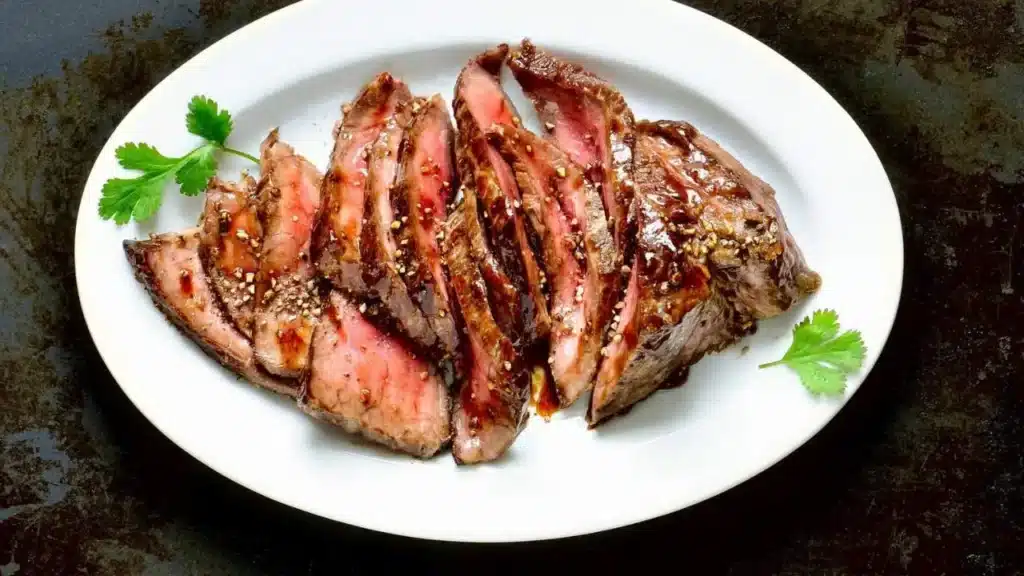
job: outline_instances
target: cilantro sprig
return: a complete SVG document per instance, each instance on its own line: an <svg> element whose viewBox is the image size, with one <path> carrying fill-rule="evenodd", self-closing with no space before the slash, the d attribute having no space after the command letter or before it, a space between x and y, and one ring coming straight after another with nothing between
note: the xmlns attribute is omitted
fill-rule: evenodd
<svg viewBox="0 0 1024 576"><path fill-rule="evenodd" d="M151 145L144 143L128 143L118 147L115 153L119 164L126 169L142 171L141 175L135 178L111 178L104 184L99 205L100 217L122 225L132 220L143 221L153 216L162 203L164 189L171 178L179 185L180 192L187 196L195 196L204 190L209 180L217 172L217 152L224 152L236 155L258 163L258 158L227 146L226 141L233 128L232 118L227 110L220 109L217 103L208 97L197 95L189 101L185 124L189 132L202 138L206 141L182 157L167 157Z"/></svg>
<svg viewBox="0 0 1024 576"><path fill-rule="evenodd" d="M816 310L793 328L793 342L783 357L776 361L760 365L761 369L781 365L787 365L796 372L805 388L815 395L840 395L846 390L846 376L861 369L866 351L860 331L848 330L840 334L840 327L837 313L833 310Z"/></svg>

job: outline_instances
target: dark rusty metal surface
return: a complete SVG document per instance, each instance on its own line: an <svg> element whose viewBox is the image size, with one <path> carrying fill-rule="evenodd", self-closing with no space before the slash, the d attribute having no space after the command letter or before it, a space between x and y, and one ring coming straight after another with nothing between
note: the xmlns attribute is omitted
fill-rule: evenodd
<svg viewBox="0 0 1024 576"><path fill-rule="evenodd" d="M459 546L388 537L312 518L245 491L197 463L157 432L128 402L102 365L85 329L74 288L72 239L79 195L96 154L117 122L144 93L194 52L284 2L249 0L207 0L170 4L153 0L0 1L0 385L0 576L35 574L206 574L367 573L412 566L424 574L462 570L511 571L535 566L576 568L598 573L637 566L638 558L671 558L674 570L696 574L1024 574L1024 124L1024 0L695 0L692 4L749 32L801 66L835 96L863 128L883 160L897 194L906 238L905 301L882 361L845 411L813 441L767 473L729 493L681 513L623 530L565 541L519 546Z"/></svg>

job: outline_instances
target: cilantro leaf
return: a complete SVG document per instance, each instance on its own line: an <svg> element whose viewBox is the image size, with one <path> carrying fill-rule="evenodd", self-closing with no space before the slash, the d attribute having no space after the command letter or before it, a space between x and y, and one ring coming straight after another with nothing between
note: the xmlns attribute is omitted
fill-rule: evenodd
<svg viewBox="0 0 1024 576"><path fill-rule="evenodd" d="M105 219L113 219L117 225L123 225L133 218L139 221L147 219L153 215L159 207L162 201L162 194L169 172L155 175L145 175L132 179L124 179L116 178L108 180L104 185L99 207L99 214Z"/></svg>
<svg viewBox="0 0 1024 576"><path fill-rule="evenodd" d="M189 132L205 139L219 146L223 146L233 126L231 117L227 110L220 110L216 102L202 95L198 95L193 97L188 106L188 113L186 117L186 125Z"/></svg>
<svg viewBox="0 0 1024 576"><path fill-rule="evenodd" d="M216 173L217 165L217 160L214 154L216 148L208 144L194 151L178 170L175 178L180 187L180 192L187 196L195 196L205 190L210 179Z"/></svg>
<svg viewBox="0 0 1024 576"><path fill-rule="evenodd" d="M814 395L838 395L844 393L846 386L846 376L861 369L866 351L860 331L848 330L841 334L837 313L833 310L816 310L810 317L806 317L793 328L793 343L780 360L760 365L759 369L780 365L787 365L796 372L804 386Z"/></svg>
<svg viewBox="0 0 1024 576"><path fill-rule="evenodd" d="M140 170L149 172L168 169L179 162L180 158L170 158L163 155L155 148L145 143L127 143L117 148L115 154L122 168Z"/></svg>
<svg viewBox="0 0 1024 576"><path fill-rule="evenodd" d="M189 132L207 140L182 157L167 157L151 145L144 143L126 143L116 149L115 155L122 168L143 171L137 178L112 178L104 184L99 205L99 214L103 219L112 220L120 226L132 220L141 221L149 218L160 208L164 188L172 178L178 184L181 194L194 196L202 192L218 168L217 152L225 152L259 163L259 158L226 146L226 140L232 130L232 120L228 111L220 109L216 101L198 94L189 101L186 125Z"/></svg>

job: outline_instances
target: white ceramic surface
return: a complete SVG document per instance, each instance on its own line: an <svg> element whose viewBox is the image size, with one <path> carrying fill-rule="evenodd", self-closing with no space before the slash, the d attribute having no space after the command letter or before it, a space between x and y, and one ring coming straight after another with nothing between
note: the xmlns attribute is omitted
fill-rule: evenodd
<svg viewBox="0 0 1024 576"><path fill-rule="evenodd" d="M659 516L699 502L756 475L800 446L835 416L875 362L893 323L901 288L903 253L899 217L890 184L873 150L853 121L824 90L786 60L742 32L699 12L667 1L523 0L516 2L381 0L368 4L307 0L260 19L197 55L145 96L116 129L97 160L86 185L76 230L76 269L80 299L91 334L109 370L138 409L171 440L216 471L265 496L317 515L376 530L424 538L469 541L511 541L553 538L603 530ZM457 72L472 55L499 42L517 43L524 36L558 54L578 60L619 87L639 119L686 119L723 144L776 188L783 211L810 264L824 276L822 291L790 313L762 324L756 336L695 366L686 386L662 392L598 431L587 431L578 408L546 422L535 418L502 462L459 469L447 455L425 462L369 447L303 415L286 401L236 380L165 321L133 278L121 248L122 239L184 228L196 222L202 202L168 189L163 208L150 223L119 227L96 216L102 182L120 173L113 150L126 141L147 141L169 154L184 153L198 142L184 128L185 107L192 94L205 93L233 113L236 125L228 144L252 152L269 129L279 125L282 137L324 169L340 105L377 71L390 70L420 94L441 93L449 102ZM780 357L790 342L789 328L812 309L836 308L845 328L860 328L868 348L867 362L842 399L812 399L789 369L757 370L757 364ZM505 83L523 114L536 121L511 77ZM220 174L233 179L246 164L225 156Z"/></svg>

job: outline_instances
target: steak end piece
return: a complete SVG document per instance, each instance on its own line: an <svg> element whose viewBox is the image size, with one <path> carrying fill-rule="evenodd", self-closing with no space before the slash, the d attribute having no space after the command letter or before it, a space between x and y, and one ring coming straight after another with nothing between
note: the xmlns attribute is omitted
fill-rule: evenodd
<svg viewBox="0 0 1024 576"><path fill-rule="evenodd" d="M454 132L446 105L438 94L429 99L413 103L413 116L399 152L398 174L392 196L394 215L391 226L399 246L394 253L397 269L414 301L423 313L446 353L455 354L458 349L459 338L447 281L444 273L438 239L447 215L447 207L452 198L455 174L452 156Z"/></svg>
<svg viewBox="0 0 1024 576"><path fill-rule="evenodd" d="M641 123L640 127L670 178L685 183L700 199L701 207L696 236L707 249L707 259L716 283L740 313L759 319L768 318L783 313L803 298L817 291L821 284L821 277L808 266L786 223L771 186L753 174L720 146L688 123L662 121Z"/></svg>
<svg viewBox="0 0 1024 576"><path fill-rule="evenodd" d="M256 301L253 336L257 359L270 373L287 377L299 377L307 368L310 342L321 308L316 287L316 272L311 260L310 251L313 228L319 217L321 176L314 165L278 138L278 132L274 129L261 145L261 178L258 185L259 216L264 235L259 271L252 293Z"/></svg>
<svg viewBox="0 0 1024 576"><path fill-rule="evenodd" d="M299 407L308 414L388 447L422 458L433 456L450 440L450 400L447 388L435 368L427 361L414 355L400 342L379 330L363 316L354 304L336 290L329 294L326 311L315 332L310 370L304 384Z"/></svg>
<svg viewBox="0 0 1024 576"><path fill-rule="evenodd" d="M508 62L514 76L534 105L552 140L575 162L585 169L587 177L599 190L618 253L620 267L631 259L634 232L630 208L634 194L633 169L633 151L635 139L634 117L623 97L612 85L575 63L564 61L538 48L525 38L519 48L512 53Z"/></svg>
<svg viewBox="0 0 1024 576"><path fill-rule="evenodd" d="M170 322L200 346L202 350L221 364L253 384L287 396L296 396L299 390L298 381L274 377L256 364L252 345L227 317L203 268L200 256L200 229L192 229L177 233L160 234L145 240L125 240L123 247L136 279L144 286L154 303Z"/></svg>
<svg viewBox="0 0 1024 576"><path fill-rule="evenodd" d="M206 193L200 238L200 255L213 287L228 316L246 337L252 338L252 326L255 310L255 300L249 289L259 271L259 254L263 238L255 197L256 181L246 174L238 184L227 182L215 177L211 179Z"/></svg>
<svg viewBox="0 0 1024 576"><path fill-rule="evenodd" d="M354 100L342 106L343 116L334 130L335 141L322 190L324 208L314 243L314 251L318 270L337 287L357 292L366 292L361 267L361 244L370 166L371 150L381 133L395 115L411 102L412 97L407 86L387 72L382 72L362 88Z"/></svg>
<svg viewBox="0 0 1024 576"><path fill-rule="evenodd" d="M612 324L612 337L602 352L604 356L588 413L588 422L592 426L623 412L668 383L670 378L699 360L706 353L723 348L739 337L751 322L742 320L733 308L717 291L707 264L707 246L701 242L697 230L703 204L696 195L693 183L675 178L672 164L665 164L656 142L642 134L636 144L636 192L634 205L638 227L637 245L624 298L616 307L618 314Z"/></svg>
<svg viewBox="0 0 1024 576"><path fill-rule="evenodd" d="M631 280L622 304L620 336L607 346L588 416L591 427L623 411L665 385L673 375L684 371L707 353L719 351L755 329L755 320L780 314L820 287L820 276L808 268L794 239L788 232L773 190L715 143L684 122L639 122L636 146L636 204L639 233Z"/></svg>
<svg viewBox="0 0 1024 576"><path fill-rule="evenodd" d="M535 348L542 343L552 328L543 288L543 276L532 247L522 213L520 195L513 172L494 146L487 141L486 132L496 126L515 127L521 125L521 119L500 84L500 69L508 53L508 46L503 44L471 59L460 73L456 83L453 106L459 131L456 152L459 173L462 181L473 188L479 196L485 231L494 257L503 275L516 285L515 301L496 308L497 320L502 329L520 348ZM495 297L501 296L501 290L491 287Z"/></svg>
<svg viewBox="0 0 1024 576"><path fill-rule="evenodd" d="M527 403L530 392L529 369L510 339L502 332L495 319L488 298L488 289L479 263L487 261L487 255L480 252L485 243L480 222L475 191L464 186L462 201L447 220L444 247L453 292L458 302L465 324L466 335L463 339L462 372L463 380L455 404L453 420L454 436L452 452L456 461L462 465L497 460L507 451L526 424L528 416Z"/></svg>

